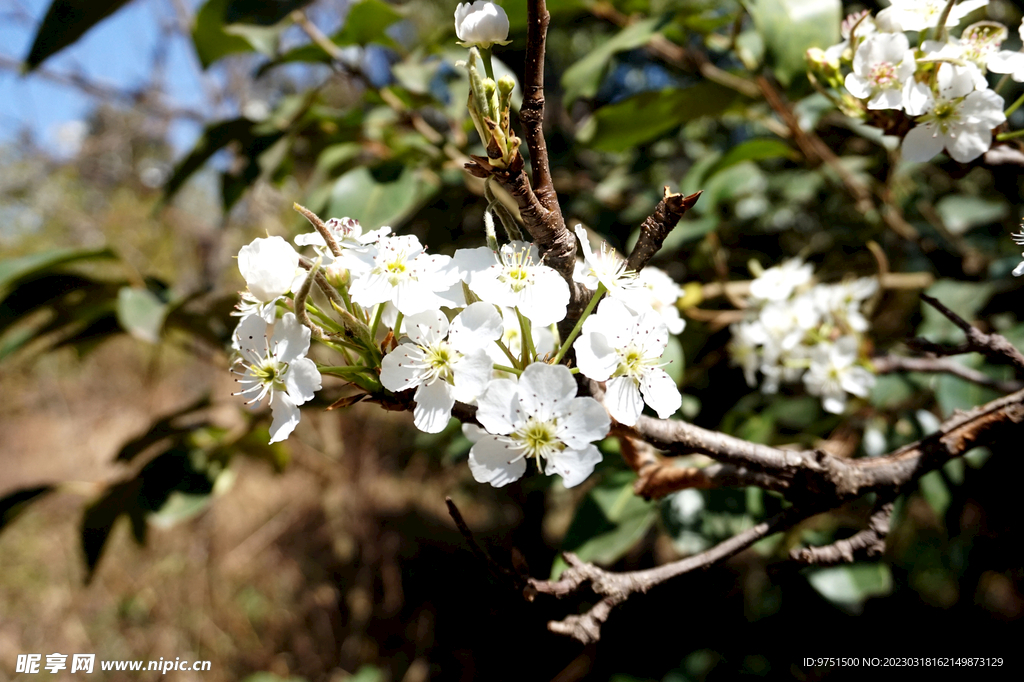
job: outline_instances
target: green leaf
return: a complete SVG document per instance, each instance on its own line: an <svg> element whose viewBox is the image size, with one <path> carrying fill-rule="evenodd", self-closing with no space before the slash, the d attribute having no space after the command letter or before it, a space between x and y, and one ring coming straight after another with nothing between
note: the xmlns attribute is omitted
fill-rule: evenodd
<svg viewBox="0 0 1024 682"><path fill-rule="evenodd" d="M29 71L33 70L49 57L75 42L91 28L126 4L129 0L53 0L37 32L29 53L25 60L25 68Z"/></svg>
<svg viewBox="0 0 1024 682"><path fill-rule="evenodd" d="M576 553L582 560L605 564L613 563L629 550L647 531L657 515L657 505L638 496L632 491L636 477L633 472L619 471L608 475L590 492L580 505L562 543L562 550ZM556 579L566 567L564 560L558 557L552 567L552 579Z"/></svg>
<svg viewBox="0 0 1024 682"><path fill-rule="evenodd" d="M794 158L795 152L788 144L780 140L772 138L748 140L732 148L727 152L704 174L708 178L725 169L745 161L756 161L777 158Z"/></svg>
<svg viewBox="0 0 1024 682"><path fill-rule="evenodd" d="M818 569L807 572L807 578L812 587L824 597L835 604L856 609L868 598L888 595L892 590L892 576L889 566L883 563L859 563L850 565Z"/></svg>
<svg viewBox="0 0 1024 682"><path fill-rule="evenodd" d="M118 257L110 248L96 249L87 249L71 248L44 251L13 259L0 260L0 291L12 286L18 281L37 275L46 270L77 261L95 259L110 259Z"/></svg>
<svg viewBox="0 0 1024 682"><path fill-rule="evenodd" d="M386 33L386 29L403 17L395 8L381 0L362 0L352 5L342 28L330 37L331 41L340 47L350 45L366 45L370 43L376 43L387 46L395 46L394 42ZM310 43L290 50L275 61L274 65L292 62L330 62L330 57L317 43Z"/></svg>
<svg viewBox="0 0 1024 682"><path fill-rule="evenodd" d="M118 295L117 306L117 318L122 327L133 336L141 340L154 344L159 342L164 320L167 312L167 304L162 301L152 292L146 288L122 287Z"/></svg>
<svg viewBox="0 0 1024 682"><path fill-rule="evenodd" d="M253 122L246 118L238 118L212 124L208 126L190 153L177 166L171 176L164 185L162 201L167 202L179 191L189 177L196 172L218 151L234 141L244 142L251 139Z"/></svg>
<svg viewBox="0 0 1024 682"><path fill-rule="evenodd" d="M748 0L747 5L756 27L761 34L772 60L775 74L782 83L788 86L795 77L806 72L805 54L808 48L815 47L825 48L840 41L840 24L842 17L842 3L838 0Z"/></svg>
<svg viewBox="0 0 1024 682"><path fill-rule="evenodd" d="M263 26L272 26L286 17L294 10L299 9L311 3L313 0L228 0L225 12L225 21L229 24L242 23Z"/></svg>
<svg viewBox="0 0 1024 682"><path fill-rule="evenodd" d="M208 0L197 13L192 34L193 41L197 56L204 69L227 55L256 50L267 54L273 51L273 44L280 29L232 23L227 18L228 7L235 0Z"/></svg>
<svg viewBox="0 0 1024 682"><path fill-rule="evenodd" d="M1009 209L1009 205L1003 200L999 198L988 199L965 195L956 194L945 196L936 203L935 207L949 231L955 234L961 234L975 227L1000 221L1005 217Z"/></svg>
<svg viewBox="0 0 1024 682"><path fill-rule="evenodd" d="M951 494L940 472L938 471L932 471L921 477L918 482L918 488L922 496L933 510L938 518L942 519L945 515L951 500Z"/></svg>
<svg viewBox="0 0 1024 682"><path fill-rule="evenodd" d="M691 87L683 89L671 88L658 91L646 92L598 109L578 134L580 141L597 150L619 152L653 140L683 123L702 116L712 116L721 114L733 104L739 96L736 92L711 82L703 82Z"/></svg>
<svg viewBox="0 0 1024 682"><path fill-rule="evenodd" d="M30 503L36 501L46 494L51 493L56 487L52 485L45 485L20 489L6 495L0 499L0 532L25 510Z"/></svg>
<svg viewBox="0 0 1024 682"><path fill-rule="evenodd" d="M388 180L380 180L367 168L359 167L340 176L332 188L328 213L332 216L346 216L358 219L365 229L374 229L386 225L395 225L405 218L426 198L437 188L421 180L415 169L403 167L398 176Z"/></svg>
<svg viewBox="0 0 1024 682"><path fill-rule="evenodd" d="M991 283L980 283L949 280L939 280L925 292L970 323L978 311L987 303L993 292L995 286ZM958 342L963 340L963 332L951 321L929 305L922 303L923 320L917 330L917 334L933 342Z"/></svg>
<svg viewBox="0 0 1024 682"><path fill-rule="evenodd" d="M615 53L645 46L657 32L667 21L667 17L652 17L626 27L615 36L599 45L582 59L565 70L562 79L562 84L565 89L565 103L569 104L581 97L591 98L595 96L599 88L602 76L609 61Z"/></svg>

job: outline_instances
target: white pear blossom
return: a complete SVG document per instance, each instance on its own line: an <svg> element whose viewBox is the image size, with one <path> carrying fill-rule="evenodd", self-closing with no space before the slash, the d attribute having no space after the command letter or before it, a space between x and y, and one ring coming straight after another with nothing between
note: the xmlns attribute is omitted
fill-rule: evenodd
<svg viewBox="0 0 1024 682"><path fill-rule="evenodd" d="M465 273L466 283L481 299L495 305L516 308L535 325L548 326L564 319L570 296L569 286L558 272L542 263L537 247L531 243L520 241L513 241L501 246L497 253L486 247L458 250L453 261Z"/></svg>
<svg viewBox="0 0 1024 682"><path fill-rule="evenodd" d="M857 338L853 336L844 336L834 343L819 343L812 351L811 356L812 364L802 378L809 393L821 397L824 409L831 413L840 414L845 410L848 394L866 398L875 382L875 376L866 369L855 364L857 359Z"/></svg>
<svg viewBox="0 0 1024 682"><path fill-rule="evenodd" d="M856 332L865 332L870 324L861 311L863 303L872 297L878 290L878 279L871 277L864 277L833 285L823 285L812 289L815 304L823 318L827 317L835 324L840 324Z"/></svg>
<svg viewBox="0 0 1024 682"><path fill-rule="evenodd" d="M584 255L584 261L576 264L572 279L591 289L596 289L599 283L607 289L609 297L620 300L635 311L639 312L648 308L647 297L643 284L639 280L636 272L628 269L625 260L613 249L603 242L599 253L595 253L591 248L586 230L578 223L573 230L580 242Z"/></svg>
<svg viewBox="0 0 1024 682"><path fill-rule="evenodd" d="M478 301L466 308L449 324L445 315L436 309L406 317L406 329L411 342L403 343L383 358L380 379L386 389L396 392L416 388L415 396L414 423L421 430L428 433L437 433L443 430L451 417L451 411L456 401L473 403L492 377L492 362L485 349L501 336L501 317L492 305Z"/></svg>
<svg viewBox="0 0 1024 682"><path fill-rule="evenodd" d="M867 37L856 50L853 61L853 71L845 77L845 87L855 97L868 100L867 109L903 109L903 86L914 74L916 63L913 52L909 48L909 41L904 33L879 33Z"/></svg>
<svg viewBox="0 0 1024 682"><path fill-rule="evenodd" d="M440 294L447 292L459 279L458 269L450 267L451 257L427 254L417 238L411 235L380 238L375 247L363 253L354 253L353 257L363 262L367 268L367 272L354 280L350 289L352 300L366 308L381 303L392 302L403 315L412 315L450 305L450 301Z"/></svg>
<svg viewBox="0 0 1024 682"><path fill-rule="evenodd" d="M813 267L809 264L805 264L800 258L794 258L774 267L766 269L750 283L750 294L753 299L760 301L783 301L789 298L796 289L811 281L813 274Z"/></svg>
<svg viewBox="0 0 1024 682"><path fill-rule="evenodd" d="M501 311L503 322L503 332L500 340L513 356L518 359L522 359L522 335L520 323L514 309L505 307ZM543 358L556 350L554 335L549 327L544 327L537 325L531 325L531 334L533 345L538 357ZM490 344L486 348L493 362L499 365L508 365L510 361L508 357L497 344ZM496 371L496 375L504 375L504 373Z"/></svg>
<svg viewBox="0 0 1024 682"><path fill-rule="evenodd" d="M234 364L245 371L234 370L241 378L235 380L241 385L241 390L234 394L251 397L247 404L258 403L268 395L274 417L270 429L271 443L287 439L301 419L298 407L314 397L314 392L321 388L321 376L314 362L305 356L309 348L311 333L309 329L298 322L294 314L289 312L275 325L271 338L267 337L268 325L259 315L251 315L243 319L235 331L235 341L241 357Z"/></svg>
<svg viewBox="0 0 1024 682"><path fill-rule="evenodd" d="M337 244L342 250L344 255L346 250L353 250L357 252L365 252L368 246L391 234L391 228L387 226L363 234L361 225L357 220L347 217L342 218L332 218L326 221L325 225ZM314 231L298 235L293 239L297 245L303 246L307 245L312 246L323 259L323 263L325 267L332 265L336 259L327 247L327 243L319 231Z"/></svg>
<svg viewBox="0 0 1024 682"><path fill-rule="evenodd" d="M900 30L909 31L920 31L937 26L948 0L891 0L891 5L888 9L890 21ZM987 5L989 0L962 0L952 6L946 21L946 27L953 27L958 25L962 19L972 12Z"/></svg>
<svg viewBox="0 0 1024 682"><path fill-rule="evenodd" d="M506 13L501 7L485 0L479 0L472 3L460 3L457 7L455 13L455 28L460 45L467 47L476 46L488 49L492 44L508 45L509 20Z"/></svg>
<svg viewBox="0 0 1024 682"><path fill-rule="evenodd" d="M637 316L616 299L606 299L601 302L596 313L589 316L584 323L581 335L574 345L580 370L586 376L597 381L607 382L604 403L612 417L626 425L635 425L645 403L655 410L662 419L670 417L681 405L681 396L675 383L663 369L660 360L668 342L668 329L658 314L650 310Z"/></svg>
<svg viewBox="0 0 1024 682"><path fill-rule="evenodd" d="M908 115L916 117L917 125L905 137L902 146L904 158L909 161L927 161L945 149L954 160L965 163L977 158L990 148L992 140L991 130L1005 121L1002 98L989 89L975 91L970 70L947 63L941 63L937 71L938 95L934 94L927 84L908 81L904 96L904 105Z"/></svg>
<svg viewBox="0 0 1024 682"><path fill-rule="evenodd" d="M237 258L239 269L253 298L263 304L271 304L300 284L304 276L304 272L299 266L299 255L287 241L278 236L264 238L258 238L240 249Z"/></svg>
<svg viewBox="0 0 1024 682"><path fill-rule="evenodd" d="M648 306L660 315L670 334L680 334L685 328L685 320L681 316L677 307L676 303L682 294L682 288L668 275L663 271L653 266L648 265L639 272L637 278L642 287L648 291Z"/></svg>
<svg viewBox="0 0 1024 682"><path fill-rule="evenodd" d="M500 487L518 479L525 473L527 458L534 458L547 475L560 474L566 487L573 487L587 478L603 457L593 443L606 435L610 426L609 416L599 402L589 397L576 397L577 385L569 369L563 365L533 363L526 368L517 382L509 379L498 379L489 383L479 401L477 419L489 434L478 439L469 453L470 470L476 480Z"/></svg>

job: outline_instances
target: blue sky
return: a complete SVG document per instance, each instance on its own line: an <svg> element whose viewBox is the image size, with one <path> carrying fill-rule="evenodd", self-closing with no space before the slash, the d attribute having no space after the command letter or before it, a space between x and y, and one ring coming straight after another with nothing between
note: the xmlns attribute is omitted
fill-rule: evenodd
<svg viewBox="0 0 1024 682"><path fill-rule="evenodd" d="M154 54L161 39L160 26L176 20L172 3L162 0L135 0L93 28L76 43L45 62L43 67L56 72L84 74L92 81L126 90L137 89L150 79ZM55 84L35 75L22 76L12 70L0 69L0 143L10 140L27 127L45 148L56 149L55 131L63 123L84 118L97 101L73 87ZM167 104L206 111L199 66L189 42L176 36L168 47L164 77ZM0 56L21 60L28 53L36 31L52 0L5 0L0 11ZM172 141L179 152L189 149L200 132L199 124L180 120L171 130ZM181 0L194 12L201 0Z"/></svg>

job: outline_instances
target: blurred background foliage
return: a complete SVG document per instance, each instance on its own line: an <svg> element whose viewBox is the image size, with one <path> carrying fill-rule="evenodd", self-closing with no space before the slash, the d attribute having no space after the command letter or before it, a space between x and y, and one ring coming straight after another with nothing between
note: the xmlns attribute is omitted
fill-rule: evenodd
<svg viewBox="0 0 1024 682"><path fill-rule="evenodd" d="M479 679L716 680L748 675L817 680L829 673L802 668L803 656L840 655L911 654L910 632L934 654L1010 655L985 646L1020 625L1024 599L1019 511L1020 445L1010 443L951 462L899 499L887 553L881 560L825 569L796 568L785 557L800 542L824 544L857 531L871 510L868 499L768 539L721 567L676 581L615 611L597 646L583 648L544 629L565 605L525 602L476 563L444 511L444 496L453 497L484 544L502 562L525 561L534 577L561 571L560 549L620 570L650 566L700 551L774 514L785 501L758 488L682 492L656 503L637 498L614 441L604 442L605 460L588 483L569 492L539 476L496 490L473 483L464 463L469 447L456 425L436 437L413 432L410 417L361 404L340 413L324 411L342 387L328 384L288 443L267 447L267 414L246 412L230 394L228 343L240 280L231 257L252 237L306 231L290 203L417 235L436 252L482 244L482 185L461 170L467 154L483 152L464 110L468 87L453 29L452 2L363 0L134 0L170 6L171 31L188 41L211 103L205 110L175 108L156 79L130 94L97 90L93 113L74 130L73 153L54 154L25 133L0 147L0 431L3 435L0 502L0 670L26 651L95 651L100 658L188 657L214 661L204 680L374 680ZM804 50L838 43L841 17L874 4L818 0L550 0L546 128L556 188L569 225L580 222L626 249L665 187L704 195L654 261L694 294L702 284L748 279L751 259L766 267L800 254L827 280L879 272L867 242L880 243L892 272L911 273L951 309L1024 345L1012 233L1021 214L1021 166L895 162L892 143L833 109L804 76ZM731 304L696 296L670 366L685 395L681 418L758 442L825 447L849 457L878 455L930 432L948 415L996 397L992 392L950 376L890 375L840 419L794 387L770 397L748 387L725 353ZM46 61L127 4L124 0L56 0L33 15L25 78L53 77ZM955 327L919 304L915 290L892 290L879 301L870 335L879 353L914 335L955 342ZM851 196L834 168L803 156L754 79L770 77L806 130L814 131L877 200L867 210ZM514 42L496 50L497 70L522 75L526 3L505 0ZM174 149L168 127L180 117L201 121L204 130L190 149ZM1017 4L995 0L987 15L1014 28L1022 16ZM1006 370L970 356L964 362L995 377L1010 378ZM898 235L882 217L895 211L910 229ZM89 90L88 73L68 83Z"/></svg>

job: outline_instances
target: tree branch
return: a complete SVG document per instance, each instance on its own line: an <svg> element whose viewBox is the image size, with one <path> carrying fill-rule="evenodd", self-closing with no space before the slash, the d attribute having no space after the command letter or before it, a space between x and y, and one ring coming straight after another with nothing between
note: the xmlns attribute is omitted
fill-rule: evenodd
<svg viewBox="0 0 1024 682"><path fill-rule="evenodd" d="M638 273L662 247L666 238L686 212L695 205L702 192L700 191L685 197L681 194L672 194L665 186L663 199L659 202L650 216L645 219L640 228L640 236L634 248L627 259L627 268Z"/></svg>
<svg viewBox="0 0 1024 682"><path fill-rule="evenodd" d="M1024 383L1017 381L1004 381L993 378L979 371L948 359L931 357L919 358L890 355L877 357L872 359L872 364L877 374L888 374L900 372L946 373L976 384L1004 393L1010 393L1024 388Z"/></svg>
<svg viewBox="0 0 1024 682"><path fill-rule="evenodd" d="M867 528L846 539L840 540L828 546L794 549L790 554L791 558L802 563L818 566L831 566L852 562L861 557L871 558L881 555L885 549L886 538L890 529L890 521L894 504L890 502L880 506L870 517Z"/></svg>
<svg viewBox="0 0 1024 682"><path fill-rule="evenodd" d="M533 189L542 206L551 211L561 214L550 172L549 161L543 129L545 104L544 81L544 67L547 29L550 19L545 0L527 0L527 45L524 69L523 98L519 116L523 131L523 137L529 148L532 171Z"/></svg>
<svg viewBox="0 0 1024 682"><path fill-rule="evenodd" d="M581 561L576 555L567 552L563 555L569 566L557 581L530 580L527 589L532 593L549 594L560 598L577 593L587 584L592 591L603 598L587 613L569 616L561 621L550 622L547 627L553 632L570 636L586 645L600 639L600 629L613 608L637 592L644 593L656 586L678 576L712 566L745 549L764 537L792 526L813 514L793 507L697 555L650 569L620 573L608 572L592 564Z"/></svg>
<svg viewBox="0 0 1024 682"><path fill-rule="evenodd" d="M1003 336L997 333L987 334L965 320L934 298L923 293L920 298L964 331L966 338L964 343L952 346L937 344L921 338L910 340L907 344L916 350L937 355L954 355L969 352L979 352L993 361L1012 364L1019 376L1024 376L1024 355Z"/></svg>

